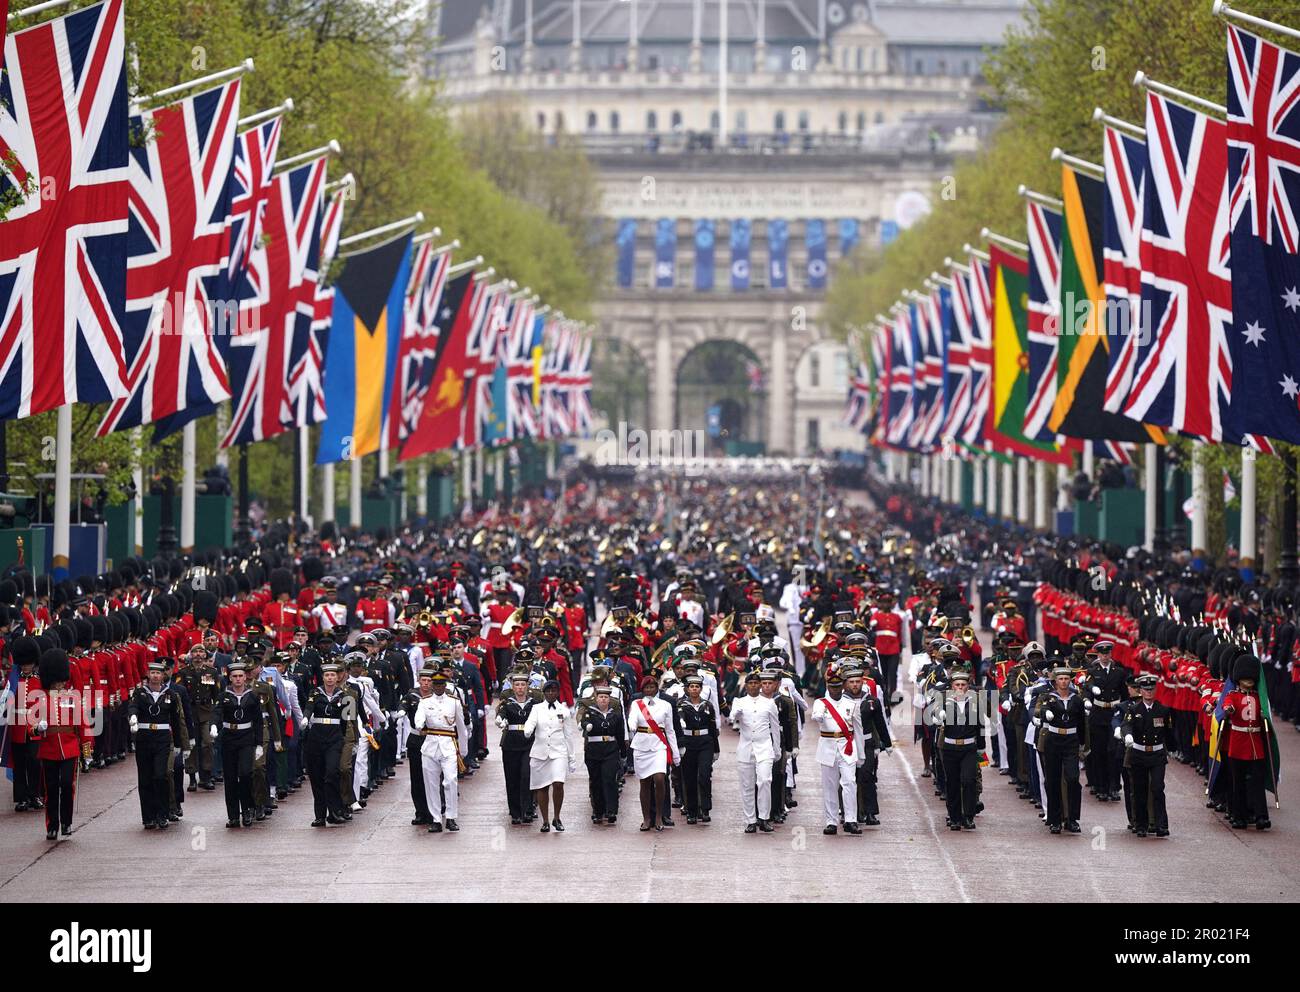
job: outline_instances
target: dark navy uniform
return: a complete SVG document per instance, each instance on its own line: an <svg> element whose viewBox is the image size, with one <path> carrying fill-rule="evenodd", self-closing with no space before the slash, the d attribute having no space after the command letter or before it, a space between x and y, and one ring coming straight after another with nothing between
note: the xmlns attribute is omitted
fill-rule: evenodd
<svg viewBox="0 0 1300 992"><path fill-rule="evenodd" d="M1169 831L1164 782L1167 754L1164 745L1166 730L1172 720L1172 710L1162 702L1137 700L1130 704L1120 727L1132 783L1132 819L1136 836L1146 836L1149 829L1159 836L1167 836Z"/></svg>
<svg viewBox="0 0 1300 992"><path fill-rule="evenodd" d="M1042 758L1047 807L1047 824L1053 833L1060 833L1063 825L1071 833L1081 832L1078 821L1080 815L1081 789L1079 778L1079 759L1082 740L1086 733L1086 713L1081 695L1072 687L1064 700L1053 688L1046 691L1036 700L1036 716L1041 722L1036 744ZM1066 790L1065 808L1062 803L1062 784Z"/></svg>
<svg viewBox="0 0 1300 992"><path fill-rule="evenodd" d="M684 696L674 707L676 725L675 730L681 751L681 771L687 821L692 824L696 819L710 823L711 803L711 781L714 758L720 749L716 711L710 701L702 699L697 705Z"/></svg>
<svg viewBox="0 0 1300 992"><path fill-rule="evenodd" d="M251 825L254 813L253 796L253 774L255 749L261 745L263 718L262 706L258 695L249 684L238 696L233 689L228 687L222 693L219 703L221 748L225 798L228 818L227 826L238 826L241 819L245 826Z"/></svg>
<svg viewBox="0 0 1300 992"><path fill-rule="evenodd" d="M584 758L588 771L593 823L606 818L612 823L618 814L620 773L627 749L625 717L622 708L612 703L603 713L595 704L586 708L581 719L581 728L585 741Z"/></svg>
<svg viewBox="0 0 1300 992"><path fill-rule="evenodd" d="M327 822L343 822L344 813L340 783L340 768L345 739L345 725L350 720L354 722L356 717L352 707L352 697L339 686L331 696L323 687L314 688L302 708L307 731L303 746L305 763L313 794L315 818L312 825L323 825Z"/></svg>
<svg viewBox="0 0 1300 992"><path fill-rule="evenodd" d="M534 700L530 697L520 704L512 695L507 695L499 705L496 721L503 732L499 745L502 752L508 803L512 823L520 823L530 815L531 805L529 754L533 739L523 733L523 727L534 704Z"/></svg>
<svg viewBox="0 0 1300 992"><path fill-rule="evenodd" d="M172 768L173 748L189 749L189 742L183 705L174 688L165 685L157 694L142 684L132 692L128 702L127 712L135 733L135 749L142 820L146 828L167 827L171 809L169 775Z"/></svg>

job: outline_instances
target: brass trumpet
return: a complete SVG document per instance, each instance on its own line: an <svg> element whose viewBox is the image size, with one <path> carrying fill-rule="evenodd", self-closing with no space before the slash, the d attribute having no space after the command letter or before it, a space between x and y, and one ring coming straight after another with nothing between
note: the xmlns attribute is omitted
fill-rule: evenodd
<svg viewBox="0 0 1300 992"><path fill-rule="evenodd" d="M975 642L976 636L972 626L967 625L961 628L959 635L963 643L969 647Z"/></svg>
<svg viewBox="0 0 1300 992"><path fill-rule="evenodd" d="M523 607L519 607L502 623L502 634L508 636L524 622L525 614Z"/></svg>

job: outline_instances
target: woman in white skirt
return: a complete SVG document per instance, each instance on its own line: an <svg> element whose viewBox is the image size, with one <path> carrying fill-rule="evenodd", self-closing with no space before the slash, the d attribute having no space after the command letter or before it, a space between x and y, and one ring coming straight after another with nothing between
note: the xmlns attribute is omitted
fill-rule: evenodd
<svg viewBox="0 0 1300 992"><path fill-rule="evenodd" d="M569 727L573 721L571 712L566 705L558 701L560 686L557 680L548 680L543 687L543 702L533 706L524 727L524 735L533 739L530 755L530 787L534 792L541 815L541 832L549 832L552 825L557 832L564 830L560 815L563 800L566 772L576 771L576 753ZM554 798L554 818L550 818L550 797Z"/></svg>
<svg viewBox="0 0 1300 992"><path fill-rule="evenodd" d="M631 701L628 710L628 729L636 776L640 783L640 798L643 815L640 831L662 831L665 823L656 821L657 811L667 807L667 773L669 766L680 763L680 753L675 731L674 714L670 703L657 695L659 686L654 677L646 675L641 684L641 697Z"/></svg>

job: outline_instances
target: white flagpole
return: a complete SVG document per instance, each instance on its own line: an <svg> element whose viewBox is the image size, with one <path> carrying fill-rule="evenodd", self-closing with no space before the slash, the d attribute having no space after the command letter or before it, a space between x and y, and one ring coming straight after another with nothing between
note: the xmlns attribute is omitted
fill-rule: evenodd
<svg viewBox="0 0 1300 992"><path fill-rule="evenodd" d="M328 521L335 521L335 463L328 463L322 466L322 488L321 511L321 523Z"/></svg>
<svg viewBox="0 0 1300 992"><path fill-rule="evenodd" d="M1227 111L1226 106L1210 101L1178 88L1152 80L1142 71L1138 71L1135 75L1133 85L1147 89L1175 100L1187 103L1221 117L1226 117Z"/></svg>
<svg viewBox="0 0 1300 992"><path fill-rule="evenodd" d="M1034 467L1034 504L1033 525L1036 529L1043 530L1048 529L1049 512L1048 507L1048 479L1047 462L1036 459Z"/></svg>
<svg viewBox="0 0 1300 992"><path fill-rule="evenodd" d="M242 129L251 128L280 114L292 112L295 106L293 98L287 98L279 105L237 120L237 128Z"/></svg>
<svg viewBox="0 0 1300 992"><path fill-rule="evenodd" d="M1300 30L1231 8L1220 0L1215 0L1212 6L1212 15L1218 17L1239 22L1279 33L1292 38L1300 39Z"/></svg>
<svg viewBox="0 0 1300 992"><path fill-rule="evenodd" d="M1021 197L1044 206L1057 210L1063 209L1064 204L1062 200L1032 190L1022 183L1018 188L1018 193Z"/></svg>
<svg viewBox="0 0 1300 992"><path fill-rule="evenodd" d="M340 239L338 245L340 249L356 244L369 239L417 225L423 222L424 216L423 211L417 211L415 214L397 221Z"/></svg>
<svg viewBox="0 0 1300 992"><path fill-rule="evenodd" d="M132 554L143 555L143 518L144 480L142 459L143 453L143 428L137 427L131 431L132 457L132 482L136 493L131 520L131 538L130 545L133 549Z"/></svg>
<svg viewBox="0 0 1300 992"><path fill-rule="evenodd" d="M412 244L415 245L423 243L441 235L441 227L435 227L429 231L412 237Z"/></svg>
<svg viewBox="0 0 1300 992"><path fill-rule="evenodd" d="M1206 549L1208 532L1206 472L1201 444L1193 443L1192 484L1193 510L1191 525L1191 544L1193 561L1203 561L1206 556Z"/></svg>
<svg viewBox="0 0 1300 992"><path fill-rule="evenodd" d="M350 462L350 525L355 528L360 528L362 521L362 476L363 458L359 456L353 456Z"/></svg>
<svg viewBox="0 0 1300 992"><path fill-rule="evenodd" d="M1240 565L1243 570L1254 570L1258 546L1257 540L1256 481L1256 453L1254 449L1243 445L1241 472L1242 482L1240 495L1241 503L1240 526Z"/></svg>
<svg viewBox="0 0 1300 992"><path fill-rule="evenodd" d="M1145 140L1145 128L1122 119L1108 114L1100 107L1095 107L1093 114L1093 120L1126 133L1133 137Z"/></svg>
<svg viewBox="0 0 1300 992"><path fill-rule="evenodd" d="M1157 475L1157 445L1148 442L1145 446L1144 469L1145 482L1144 487L1144 512L1145 522L1144 549L1149 552L1153 551L1154 547L1157 513L1157 501L1159 497L1159 481ZM1243 514L1243 529L1245 519Z"/></svg>
<svg viewBox="0 0 1300 992"><path fill-rule="evenodd" d="M71 466L72 408L70 403L58 408L56 431L55 465L54 522L52 541L52 571L56 576L69 570L71 510Z"/></svg>
<svg viewBox="0 0 1300 992"><path fill-rule="evenodd" d="M194 552L195 536L196 486L196 422L192 420L183 427L182 448L182 488L181 511L180 548L183 555Z"/></svg>
<svg viewBox="0 0 1300 992"><path fill-rule="evenodd" d="M277 161L273 170L276 174L296 166L327 155L341 155L341 146L337 140L331 139L326 145L315 148L292 157Z"/></svg>
<svg viewBox="0 0 1300 992"><path fill-rule="evenodd" d="M254 62L253 58L247 58L239 65L171 86L147 95L137 97L133 102L137 105L149 103L205 85L220 82L237 77L254 70Z"/></svg>
<svg viewBox="0 0 1300 992"><path fill-rule="evenodd" d="M1024 243L1001 235L994 232L987 228L982 228L980 234L982 238L995 243L1010 250L1021 253L1028 253L1028 245Z"/></svg>
<svg viewBox="0 0 1300 992"><path fill-rule="evenodd" d="M22 18L70 4L74 0L46 0L46 2L39 3L21 10L15 10L10 12L7 17L7 24Z"/></svg>
<svg viewBox="0 0 1300 992"><path fill-rule="evenodd" d="M1051 160L1060 162L1076 170L1097 178L1104 178L1104 166L1064 153L1059 147L1053 149L1051 153Z"/></svg>
<svg viewBox="0 0 1300 992"><path fill-rule="evenodd" d="M310 469L309 444L309 427L305 425L298 428L299 434L299 459L298 470L300 477L300 500L298 508L298 515L300 520L306 520L309 515L309 509L310 503L309 492L311 476Z"/></svg>

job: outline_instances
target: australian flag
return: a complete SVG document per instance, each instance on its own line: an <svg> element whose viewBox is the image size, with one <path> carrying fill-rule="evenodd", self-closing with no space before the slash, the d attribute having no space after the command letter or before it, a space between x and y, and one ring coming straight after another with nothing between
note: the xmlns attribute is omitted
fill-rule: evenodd
<svg viewBox="0 0 1300 992"><path fill-rule="evenodd" d="M1233 434L1257 433L1296 444L1300 438L1300 220L1300 56L1231 25L1227 30L1228 96L1228 181L1230 193L1233 325L1229 338L1232 361L1232 399L1227 420Z"/></svg>

